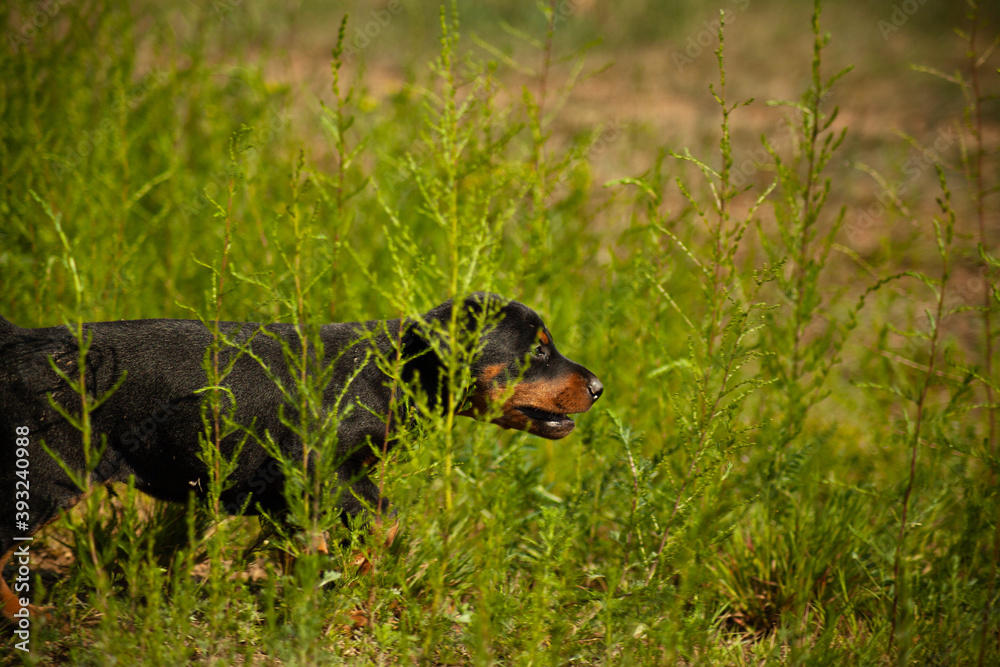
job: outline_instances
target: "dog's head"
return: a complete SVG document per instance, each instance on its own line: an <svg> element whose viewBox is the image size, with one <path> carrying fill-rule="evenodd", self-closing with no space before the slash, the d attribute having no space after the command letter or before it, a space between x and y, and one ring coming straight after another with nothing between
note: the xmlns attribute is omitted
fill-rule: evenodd
<svg viewBox="0 0 1000 667"><path fill-rule="evenodd" d="M505 300L494 294L476 293L464 300L462 309L455 317L459 338L464 334L474 338L465 342L471 354L472 387L459 414L475 418L491 418L493 423L552 439L559 439L569 434L576 424L567 415L586 412L603 393L603 385L592 372L560 354L549 331L537 313L521 303ZM452 317L453 302L449 301L425 314L422 322L412 323L404 342L404 355L412 359L403 375L419 375L428 396L438 396L441 387L442 355L451 349L443 342ZM427 345L433 335L435 344Z"/></svg>

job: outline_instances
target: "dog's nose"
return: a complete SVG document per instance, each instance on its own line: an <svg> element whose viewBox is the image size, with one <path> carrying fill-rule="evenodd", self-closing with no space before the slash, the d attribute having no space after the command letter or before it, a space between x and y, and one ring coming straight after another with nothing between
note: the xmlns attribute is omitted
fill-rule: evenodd
<svg viewBox="0 0 1000 667"><path fill-rule="evenodd" d="M588 389L591 395L592 401L595 402L602 394L604 390L603 384L601 382L595 375L588 383Z"/></svg>

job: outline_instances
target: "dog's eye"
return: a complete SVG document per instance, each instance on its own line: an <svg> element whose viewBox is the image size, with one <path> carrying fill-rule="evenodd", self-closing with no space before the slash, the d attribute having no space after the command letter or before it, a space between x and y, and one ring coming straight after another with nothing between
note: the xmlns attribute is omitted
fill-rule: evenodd
<svg viewBox="0 0 1000 667"><path fill-rule="evenodd" d="M542 345L537 345L533 352L534 356L543 358L547 358L547 355L544 350Z"/></svg>

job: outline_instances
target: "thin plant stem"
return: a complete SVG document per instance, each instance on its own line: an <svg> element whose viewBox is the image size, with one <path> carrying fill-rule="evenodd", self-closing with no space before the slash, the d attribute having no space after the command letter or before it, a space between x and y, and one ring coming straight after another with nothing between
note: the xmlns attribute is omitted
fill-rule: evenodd
<svg viewBox="0 0 1000 667"><path fill-rule="evenodd" d="M950 207L950 195L947 189L943 174L939 169L939 174L945 194L942 205L948 218L945 231L946 241L941 240L942 231L935 220L942 261L941 277L937 287L937 297L936 307L931 326L928 368L923 377L923 383L917 401L910 450L909 474L903 498L900 525L896 543L893 572L894 585L892 606L890 644L897 641L896 633L899 622L898 613L904 576L902 563L910 501L914 488L921 430L923 426L927 396L933 379L941 330L941 322L945 313L945 301L946 289L950 273L950 246L953 226L954 214Z"/></svg>
<svg viewBox="0 0 1000 667"><path fill-rule="evenodd" d="M968 38L968 53L970 73L972 116L970 122L975 142L973 164L974 195L980 247L988 248L985 217L985 200L986 194L983 177L984 163L986 151L983 133L983 97L981 89L980 69L983 64L976 48L976 40L981 21L979 2L971 2L971 25ZM985 400L988 424L988 451L995 462L997 454L997 422L992 389L993 375L992 292L988 282L984 286L982 316L984 341L985 387ZM988 637L992 615L992 604L996 591L1000 553L1000 521L995 515L989 581L983 613L978 661L980 667L985 664ZM993 489L997 482L995 469L991 468L988 485Z"/></svg>

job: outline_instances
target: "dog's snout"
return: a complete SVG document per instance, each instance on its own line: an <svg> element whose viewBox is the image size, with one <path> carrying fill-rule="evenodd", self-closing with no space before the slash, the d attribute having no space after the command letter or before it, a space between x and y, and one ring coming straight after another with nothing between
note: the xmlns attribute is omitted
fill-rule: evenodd
<svg viewBox="0 0 1000 667"><path fill-rule="evenodd" d="M592 401L595 402L602 394L604 390L603 384L601 382L596 376L593 376L588 383L588 388Z"/></svg>

